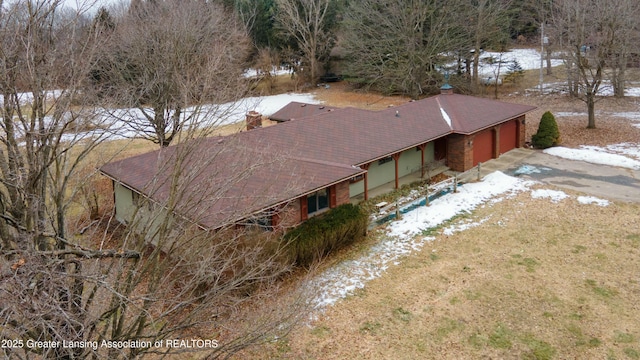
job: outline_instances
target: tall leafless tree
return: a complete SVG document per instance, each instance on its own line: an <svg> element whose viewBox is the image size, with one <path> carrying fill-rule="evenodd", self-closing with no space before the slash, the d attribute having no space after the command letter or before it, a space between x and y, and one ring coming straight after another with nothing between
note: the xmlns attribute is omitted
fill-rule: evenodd
<svg viewBox="0 0 640 360"><path fill-rule="evenodd" d="M511 2L510 0L479 0L475 1L465 1L461 7L461 12L462 18L458 17L458 21L462 21L460 25L464 27L469 35L469 39L471 40L470 47L473 51L473 65L471 77L473 84L477 85L479 82L479 68L481 51L486 48L491 48L499 50L504 46L508 38L508 27L509 23L508 12Z"/></svg>
<svg viewBox="0 0 640 360"><path fill-rule="evenodd" d="M335 21L335 16L332 12L336 5L336 0L276 0L277 10L276 18L284 34L294 39L302 54L302 65L305 69L303 73L305 78L312 84L318 79L323 62L327 61L330 52L335 42L335 37L330 28L330 24Z"/></svg>
<svg viewBox="0 0 640 360"><path fill-rule="evenodd" d="M587 104L588 117L587 128L596 128L595 105L602 84L606 77L606 72L611 65L616 67L616 82L620 84L624 75L624 68L620 66L624 60L627 50L622 48L626 41L622 38L630 35L634 20L627 21L629 15L635 19L632 11L628 14L630 7L638 7L635 1L632 6L625 2L593 1L580 0L576 1L561 0L554 3L553 23L556 30L559 42L565 45L563 50L566 57L567 68L569 73L570 89L574 81L577 87L576 95Z"/></svg>
<svg viewBox="0 0 640 360"><path fill-rule="evenodd" d="M245 30L233 14L217 3L193 0L185 1L172 0L150 1L139 0L132 3L126 15L117 23L114 38L104 50L103 56L108 59L104 84L110 88L110 95L115 97L112 105L120 107L132 107L137 110L121 116L122 112L112 112L114 116L119 117L139 136L165 147L177 138L184 127L211 127L215 119L223 118L227 115L222 108L212 105L236 100L245 95L248 88L241 76L249 50L249 40Z"/></svg>
<svg viewBox="0 0 640 360"><path fill-rule="evenodd" d="M640 16L640 3L629 0L621 0L623 1L612 2L608 4L610 10L614 13L611 17L612 21L607 24L608 29L614 38L612 47L608 62L610 67L611 72L610 76L614 94L617 97L625 97L626 73L628 63L632 60L633 56L640 53L640 25L637 20Z"/></svg>
<svg viewBox="0 0 640 360"><path fill-rule="evenodd" d="M82 92L87 72L97 51L97 42L78 25L86 19L61 7L61 1L45 1L41 0L8 4L1 8L0 35L2 50L0 57L2 108L2 126L0 154L0 170L3 174L0 195L0 214L4 221L0 222L0 233L4 248L31 248L52 250L50 240L66 237L64 217L69 205L69 182L82 161L104 137L104 133L89 130L108 126L102 118L94 116L92 109L74 106L83 100ZM30 244L23 243L27 237L36 241Z"/></svg>
<svg viewBox="0 0 640 360"><path fill-rule="evenodd" d="M98 151L109 132L104 130L112 126L86 95L88 77L97 61L104 34L91 28L91 21L74 11L65 11L61 1L40 0L0 4L0 94L3 100L0 127L0 339L13 345L3 347L0 352L5 358L96 359L139 358L147 354L170 354L187 351L201 351L213 358L227 356L258 342L267 340L287 331L304 312L298 297L282 304L274 300L279 278L288 270L288 263L280 261L277 234L263 233L252 237L234 227L237 216L231 212L221 219L219 231L208 231L198 224L212 212L201 204L227 199L225 190L261 171L287 165L273 154L236 146L231 137L202 157L198 129L190 126L185 136L195 139L178 147L163 148L148 189L161 189L163 196L153 202L142 197L136 204L130 224L123 230L111 217L81 233L72 231L68 221L80 210L74 201L86 179L83 175L90 157L99 159L104 151ZM217 162L226 157L227 170L234 176L214 177ZM166 339L185 339L192 347L167 347ZM135 346L141 342L151 342L154 346ZM210 342L192 343L196 338ZM190 213L188 221L181 214Z"/></svg>
<svg viewBox="0 0 640 360"><path fill-rule="evenodd" d="M425 1L411 1L365 0L351 3L344 15L344 21L341 30L341 45L346 52L348 73L386 93L401 93L408 94L414 98L431 91L441 85L436 68L446 62L444 54L461 45L459 33L451 20L451 15L455 8L437 0Z"/></svg>

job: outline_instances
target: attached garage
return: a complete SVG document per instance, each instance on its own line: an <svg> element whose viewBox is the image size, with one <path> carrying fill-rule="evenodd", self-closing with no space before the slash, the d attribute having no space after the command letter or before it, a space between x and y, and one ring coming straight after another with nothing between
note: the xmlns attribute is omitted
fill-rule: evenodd
<svg viewBox="0 0 640 360"><path fill-rule="evenodd" d="M487 129L474 136L473 142L473 166L475 166L480 162L485 162L493 158L494 142L494 129Z"/></svg>
<svg viewBox="0 0 640 360"><path fill-rule="evenodd" d="M512 120L501 125L499 135L499 153L502 154L507 152L517 147L517 120Z"/></svg>

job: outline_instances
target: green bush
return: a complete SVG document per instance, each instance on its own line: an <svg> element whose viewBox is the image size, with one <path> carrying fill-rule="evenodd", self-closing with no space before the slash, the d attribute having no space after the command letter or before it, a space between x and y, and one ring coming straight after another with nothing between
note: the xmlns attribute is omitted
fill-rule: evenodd
<svg viewBox="0 0 640 360"><path fill-rule="evenodd" d="M534 147L542 149L548 148L557 144L560 142L560 135L557 123L554 116L551 112L547 111L543 115L540 122L537 133L532 136L532 143Z"/></svg>
<svg viewBox="0 0 640 360"><path fill-rule="evenodd" d="M369 221L368 214L357 205L349 204L343 204L319 216L313 217L287 233L284 237L288 254L291 260L300 266L308 265L330 252L346 246L365 237Z"/></svg>

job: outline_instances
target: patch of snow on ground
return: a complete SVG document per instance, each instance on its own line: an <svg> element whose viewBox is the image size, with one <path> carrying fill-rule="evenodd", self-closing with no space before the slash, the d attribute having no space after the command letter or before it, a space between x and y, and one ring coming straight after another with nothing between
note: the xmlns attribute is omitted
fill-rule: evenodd
<svg viewBox="0 0 640 360"><path fill-rule="evenodd" d="M584 112L556 112L552 114L556 117L568 117L581 116L585 116L588 114Z"/></svg>
<svg viewBox="0 0 640 360"><path fill-rule="evenodd" d="M277 67L273 66L270 72L271 76L275 76L291 74L294 72L291 68L281 67ZM246 69L243 74L244 79L245 78L256 78L260 77L260 75L264 73L262 70L251 68L253 69Z"/></svg>
<svg viewBox="0 0 640 360"><path fill-rule="evenodd" d="M458 188L458 192L449 196L444 196L431 202L430 206L419 207L414 210L403 215L402 219L391 223L389 229L389 234L393 236L409 238L425 230L439 225L456 215L473 210L479 205L492 198L500 194L510 192L514 193L520 191L526 190L533 182L519 179L506 175L501 172L495 172L486 176L482 182L466 184Z"/></svg>
<svg viewBox="0 0 640 360"><path fill-rule="evenodd" d="M542 94L564 94L568 93L568 87L566 82L555 82L551 83L542 83ZM630 86L625 89L625 96L630 97L640 97L640 87L632 87ZM602 86L598 91L597 96L613 96L613 90L611 86ZM525 89L525 93L539 93L541 88L537 85L531 88Z"/></svg>
<svg viewBox="0 0 640 360"><path fill-rule="evenodd" d="M602 199L590 196L577 196L577 201L582 204L587 204L585 205L594 204L600 206L607 206L611 203L608 200L604 199Z"/></svg>
<svg viewBox="0 0 640 360"><path fill-rule="evenodd" d="M425 243L435 238L428 236L416 236L425 230L436 227L460 213L469 212L485 203L495 202L520 192L527 191L535 182L510 176L498 171L484 177L482 182L472 183L459 187L457 193L450 193L432 201L430 206L421 206L403 215L401 219L390 223L387 228L387 236L358 259L345 261L325 271L309 282L311 292L318 295L310 301L318 312L351 294L356 290L365 286L366 282L381 276L390 266L399 264L401 258L415 251L421 250ZM531 190L531 196L535 198L549 198L553 201L559 201L569 196L565 192L546 189ZM474 227L486 222L489 218L478 221L463 221L443 229L443 235L449 235ZM608 201L592 197L582 196L577 198L581 203L605 206ZM498 225L502 224L499 219Z"/></svg>
<svg viewBox="0 0 640 360"><path fill-rule="evenodd" d="M611 82L605 79L598 90L598 96L614 96L614 91L613 86ZM628 82L624 91L624 95L628 97L636 97L640 96L640 88L631 86ZM638 85L636 82L634 85Z"/></svg>
<svg viewBox="0 0 640 360"><path fill-rule="evenodd" d="M463 221L457 224L453 224L453 225L447 227L442 231L443 235L449 236L453 235L457 232L459 232L472 228L479 226L488 220L490 219L488 217L476 222L472 221Z"/></svg>
<svg viewBox="0 0 640 360"><path fill-rule="evenodd" d="M563 147L553 147L544 150L544 153L572 160L578 160L598 164L623 167L638 170L640 170L640 161L628 157L623 155L615 154L609 152L604 148L602 148L591 146L576 149ZM639 145L635 145L636 149Z"/></svg>
<svg viewBox="0 0 640 360"><path fill-rule="evenodd" d="M523 175L528 175L536 173L542 173L542 171L549 171L552 169L545 167L538 167L527 164L524 164L514 171L514 175L518 176Z"/></svg>
<svg viewBox="0 0 640 360"><path fill-rule="evenodd" d="M422 206L403 215L401 220L395 221L389 225L387 236L359 259L346 261L322 273L310 283L311 289L316 291L320 295L311 301L318 310L334 303L359 288L363 287L366 282L378 277L392 264L397 264L400 258L421 249L425 242L434 239L430 237L416 237L422 230L437 226L458 214L465 212L469 212L483 203L500 194L514 194L528 189L534 182L520 179L506 175L500 172L495 172L486 176L482 182L467 184L458 188L458 193L452 193L432 201L430 206ZM460 227L458 231L464 230Z"/></svg>
<svg viewBox="0 0 640 360"><path fill-rule="evenodd" d="M547 189L536 189L531 192L531 194L532 198L537 199L541 199L547 198L551 199L552 202L556 203L568 197L568 195L562 191L553 190Z"/></svg>
<svg viewBox="0 0 640 360"><path fill-rule="evenodd" d="M628 119L632 121L640 121L640 112L615 112L617 113L612 113L611 116L624 118ZM638 95L639 97L640 95L640 94Z"/></svg>
<svg viewBox="0 0 640 360"><path fill-rule="evenodd" d="M630 156L640 160L640 144L626 143L622 143L618 144L607 145L606 149L615 153L621 154L626 156Z"/></svg>
<svg viewBox="0 0 640 360"><path fill-rule="evenodd" d="M400 238L387 238L371 248L367 254L358 259L345 261L324 272L309 284L313 293L318 293L319 297L313 299L312 303L316 309L320 310L351 294L356 290L364 287L366 282L381 276L391 264L398 265L398 259L422 248L424 242L433 240L433 237L425 237L412 239Z"/></svg>
<svg viewBox="0 0 640 360"><path fill-rule="evenodd" d="M182 118L191 117L195 120L187 122L196 126L219 126L231 124L243 121L249 111L253 110L268 117L292 101L315 104L321 103L313 94L299 93L287 93L276 95L257 97L246 97L234 102L219 104L204 105L198 108L192 107L183 110ZM139 137L143 130L138 126L129 124L145 124L149 123L141 109L134 108L125 108L121 109L101 109L96 124L108 124L109 140ZM145 130L154 133L149 125ZM151 109L145 109L146 114L151 114Z"/></svg>
<svg viewBox="0 0 640 360"><path fill-rule="evenodd" d="M495 62L502 59L503 63L500 68L500 76L505 76L508 72L508 66L516 59L523 70L540 69L540 52L535 49L513 49L504 53L494 52L484 52L480 54L479 73L483 76L494 76L497 72L497 64L488 64L486 59L493 58ZM552 66L558 66L563 64L562 59L552 59ZM544 66L546 66L546 62L545 60Z"/></svg>

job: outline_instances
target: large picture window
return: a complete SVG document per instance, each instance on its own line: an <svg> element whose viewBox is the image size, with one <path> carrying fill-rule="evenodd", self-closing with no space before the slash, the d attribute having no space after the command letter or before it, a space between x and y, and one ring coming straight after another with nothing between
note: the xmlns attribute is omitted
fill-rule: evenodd
<svg viewBox="0 0 640 360"><path fill-rule="evenodd" d="M310 215L319 211L329 208L329 195L327 189L323 189L318 191L307 196L308 208L308 214Z"/></svg>

